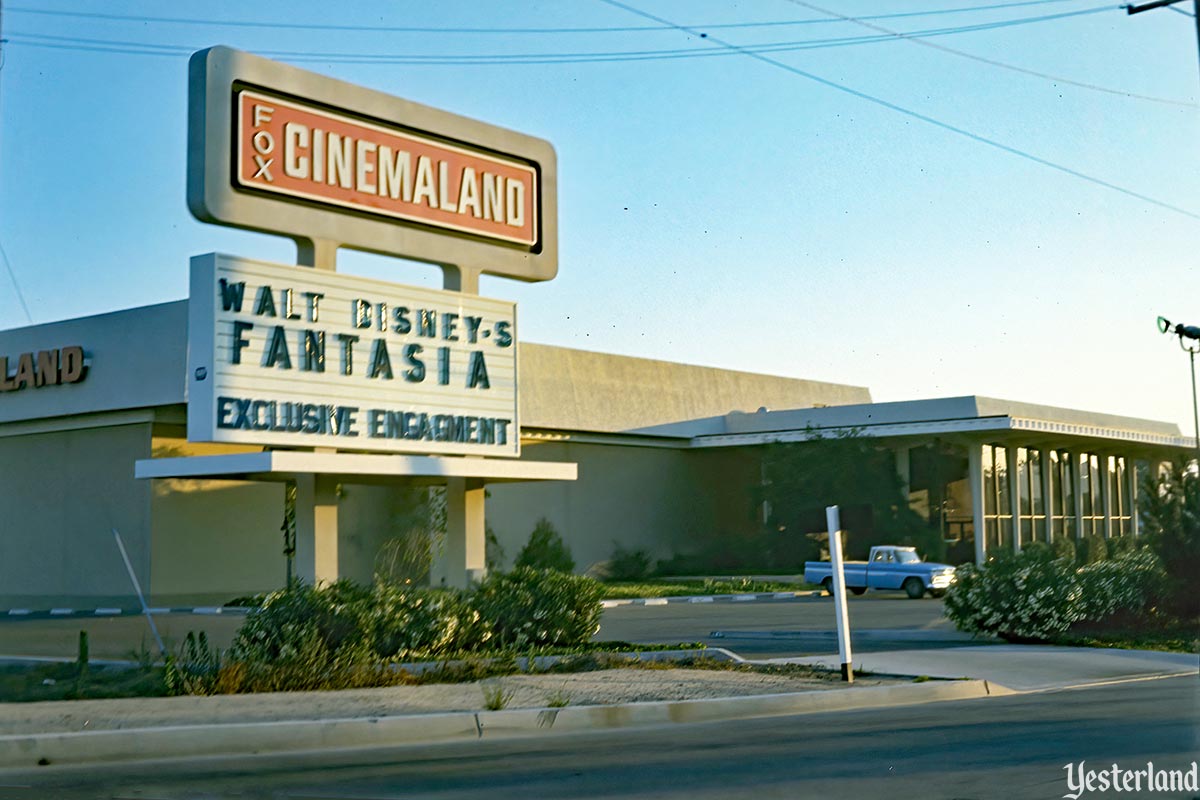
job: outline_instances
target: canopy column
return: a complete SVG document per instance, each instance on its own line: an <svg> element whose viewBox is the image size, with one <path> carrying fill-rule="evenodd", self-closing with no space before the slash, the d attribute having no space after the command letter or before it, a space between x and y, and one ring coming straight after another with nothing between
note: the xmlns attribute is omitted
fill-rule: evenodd
<svg viewBox="0 0 1200 800"><path fill-rule="evenodd" d="M333 582L339 578L338 549L339 545L337 481L331 476L311 473L296 474L296 551L295 560L297 577L304 582L315 585Z"/></svg>
<svg viewBox="0 0 1200 800"><path fill-rule="evenodd" d="M446 499L447 533L444 545L440 553L436 554L431 573L431 584L465 589L469 584L483 579L486 575L486 563L485 486L482 480L462 478L449 478L446 483Z"/></svg>

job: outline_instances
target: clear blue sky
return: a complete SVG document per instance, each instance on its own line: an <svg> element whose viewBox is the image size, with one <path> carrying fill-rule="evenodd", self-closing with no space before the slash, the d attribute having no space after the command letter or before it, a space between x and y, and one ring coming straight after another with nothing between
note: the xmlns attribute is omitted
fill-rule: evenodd
<svg viewBox="0 0 1200 800"><path fill-rule="evenodd" d="M635 8L694 30L677 30L599 0L288 3L7 0L3 4L4 61L0 74L0 240L10 264L0 263L0 329L28 323L11 276L15 277L35 323L186 297L188 257L213 250L287 263L296 257L291 241L197 223L185 207L186 53L215 43L271 55L316 71L551 140L559 159L560 274L543 285L485 278L482 292L520 302L521 340L868 386L877 401L978 394L1173 421L1192 434L1187 358L1153 327L1156 314L1200 325L1200 163L1195 155L1200 125L1195 19L1167 8L1129 17L1117 5L1075 0L869 20L890 31L983 27L922 40L1051 77L1040 77L894 38L864 43L881 32L847 21L745 26L750 23L828 20L829 15L792 1L627 0ZM814 0L815 5L851 17L961 9L1005 0ZM798 69L1186 212L1098 185L812 80ZM342 252L341 270L399 282L439 284L430 267ZM779 43L764 62L736 49ZM395 56L375 63L347 63L346 54ZM1094 10L1100 11L1014 25L989 24ZM588 53L634 53L605 60L579 60ZM513 54L548 63L498 63Z"/></svg>

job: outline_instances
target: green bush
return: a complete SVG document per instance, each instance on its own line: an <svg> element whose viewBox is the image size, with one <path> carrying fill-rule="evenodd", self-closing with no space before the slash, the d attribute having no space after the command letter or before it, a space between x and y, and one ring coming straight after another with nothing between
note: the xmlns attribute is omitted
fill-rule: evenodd
<svg viewBox="0 0 1200 800"><path fill-rule="evenodd" d="M515 566L537 569L550 569L568 573L574 571L575 563L569 550L552 524L545 518L540 518L527 543L516 558Z"/></svg>
<svg viewBox="0 0 1200 800"><path fill-rule="evenodd" d="M478 649L484 646L490 637L490 632L464 594L453 590L417 589L387 584L377 585L372 594L367 619L369 628L368 635L374 655L386 659L403 659L418 656L433 656Z"/></svg>
<svg viewBox="0 0 1200 800"><path fill-rule="evenodd" d="M608 564L608 576L609 580L626 581L641 580L649 575L651 571L651 560L648 552L644 550L627 550L620 545L614 542L614 549Z"/></svg>
<svg viewBox="0 0 1200 800"><path fill-rule="evenodd" d="M500 647L552 646L572 646L584 644L599 630L601 586L596 580L552 570L538 570L527 567L519 567L510 573L489 575L473 592L470 603L490 628L493 643Z"/></svg>
<svg viewBox="0 0 1200 800"><path fill-rule="evenodd" d="M1116 614L1132 612L1137 613L1158 603L1164 594L1164 573L1160 559L1148 549L1126 552L1113 559L1086 565L1076 572L1083 591L1083 619L1087 621L1099 621Z"/></svg>
<svg viewBox="0 0 1200 800"><path fill-rule="evenodd" d="M1061 533L1055 537L1052 548L1056 558L1072 563L1076 562L1077 554L1076 545L1074 539L1065 534Z"/></svg>
<svg viewBox="0 0 1200 800"><path fill-rule="evenodd" d="M1084 539L1085 547L1081 566L1103 562L1108 559L1108 548L1105 540L1102 536L1095 534L1091 534Z"/></svg>
<svg viewBox="0 0 1200 800"><path fill-rule="evenodd" d="M367 639L370 590L345 579L320 588L296 582L291 587L268 594L260 608L251 611L234 639L233 648L238 659L272 661L291 658L298 652L318 646L331 653L350 647L369 644Z"/></svg>
<svg viewBox="0 0 1200 800"><path fill-rule="evenodd" d="M1163 576L1161 563L1150 551L1141 551L1077 568L1068 559L1054 558L1054 550L1044 547L1028 547L1019 555L1002 553L982 566L964 565L958 568L956 581L947 592L945 600L946 614L960 630L972 633L993 634L1012 641L1046 641L1064 633L1075 623L1101 620L1118 613L1137 613L1149 607L1158 597Z"/></svg>
<svg viewBox="0 0 1200 800"><path fill-rule="evenodd" d="M1124 536L1116 536L1106 540L1108 558L1113 559L1136 552L1139 546L1138 541L1132 536L1126 535Z"/></svg>
<svg viewBox="0 0 1200 800"><path fill-rule="evenodd" d="M1165 605L1169 611L1180 619L1192 622L1200 620L1200 591L1196 590L1196 566L1200 561L1200 474L1190 468L1191 454L1179 456L1161 469L1151 469L1142 473L1139 490L1139 505L1146 535L1150 546L1162 561L1167 577Z"/></svg>
<svg viewBox="0 0 1200 800"><path fill-rule="evenodd" d="M1082 591L1071 564L1048 557L1044 550L1036 549L1018 555L1002 552L981 567L969 564L958 567L955 581L945 595L945 614L959 629L967 632L997 635L1013 641L1043 640L1064 632L1081 617L1079 613Z"/></svg>
<svg viewBox="0 0 1200 800"><path fill-rule="evenodd" d="M250 612L226 653L210 647L206 638L189 635L177 654L167 660L166 687L172 694L204 694L267 691L293 691L356 688L410 682L415 679L392 666L394 662L411 658L494 653L517 647L573 647L585 644L599 628L601 585L592 579L551 570L537 570L525 567L508 574L493 574L470 592L412 588L406 585L382 583L370 588L343 580L321 588L294 582L290 588L267 595L260 608Z"/></svg>

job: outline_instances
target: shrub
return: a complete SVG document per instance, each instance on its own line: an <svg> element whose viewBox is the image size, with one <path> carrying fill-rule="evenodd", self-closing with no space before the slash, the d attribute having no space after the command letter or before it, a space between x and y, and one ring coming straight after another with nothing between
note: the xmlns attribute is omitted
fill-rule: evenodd
<svg viewBox="0 0 1200 800"><path fill-rule="evenodd" d="M1108 559L1108 551L1106 541L1102 536L1095 534L1090 534L1085 539L1085 549L1081 566L1103 562Z"/></svg>
<svg viewBox="0 0 1200 800"><path fill-rule="evenodd" d="M1108 558L1113 559L1136 552L1138 549L1138 541L1132 536L1126 535L1124 536L1117 536L1106 540Z"/></svg>
<svg viewBox="0 0 1200 800"><path fill-rule="evenodd" d="M519 567L510 573L489 575L474 591L470 603L491 628L492 642L501 647L552 646L576 646L586 642L599 630L601 585L593 579L550 570L537 570L527 567Z"/></svg>
<svg viewBox="0 0 1200 800"><path fill-rule="evenodd" d="M376 656L387 659L402 659L415 656L436 656L448 653L477 649L489 639L490 632L462 593L451 590L417 589L381 583L373 592L368 614L369 640Z"/></svg>
<svg viewBox="0 0 1200 800"><path fill-rule="evenodd" d="M405 585L381 583L370 589L344 580L321 588L298 583L266 596L261 607L250 612L226 653L211 647L203 634L198 638L190 634L177 654L168 659L166 681L170 694L188 694L339 689L392 685L415 680L392 663L405 658L496 651L506 648L584 645L599 628L601 585L592 579L551 570L537 570L525 567L508 574L494 574L470 592L412 588Z"/></svg>
<svg viewBox="0 0 1200 800"><path fill-rule="evenodd" d="M569 550L552 524L544 516L537 523L527 543L522 549L515 562L515 567L527 567L535 569L550 569L568 573L574 571L575 563Z"/></svg>
<svg viewBox="0 0 1200 800"><path fill-rule="evenodd" d="M1161 470L1152 469L1143 473L1139 491L1139 504L1149 544L1162 561L1167 578L1165 603L1172 613L1185 620L1200 620L1200 591L1196 591L1195 582L1196 563L1200 563L1200 474L1189 467L1193 455L1179 455Z"/></svg>
<svg viewBox="0 0 1200 800"><path fill-rule="evenodd" d="M345 579L322 588L294 582L291 587L271 593L265 598L261 607L250 612L234 639L233 648L239 660L272 661L290 658L302 650L311 650L315 645L331 653L349 646L366 644L370 590Z"/></svg>
<svg viewBox="0 0 1200 800"><path fill-rule="evenodd" d="M973 633L994 634L1012 641L1052 640L1078 622L1099 621L1118 613L1139 612L1149 607L1160 593L1163 576L1161 564L1151 552L1141 551L1077 568L1068 559L1056 558L1050 548L1030 546L1019 555L1003 553L981 567L963 565L958 568L956 583L948 590L945 602L946 614L960 630Z"/></svg>
<svg viewBox="0 0 1200 800"><path fill-rule="evenodd" d="M651 571L651 560L648 552L644 550L631 551L614 542L614 549L608 564L608 576L609 580L626 581L640 580L648 576Z"/></svg>
<svg viewBox="0 0 1200 800"><path fill-rule="evenodd" d="M1066 561L1072 564L1076 562L1077 555L1075 542L1070 536L1061 533L1054 539L1053 546L1053 550L1056 558Z"/></svg>
<svg viewBox="0 0 1200 800"><path fill-rule="evenodd" d="M1160 559L1150 550L1139 550L1120 555L1114 559L1087 565L1079 569L1077 573L1083 591L1082 610L1083 620L1098 621L1119 613L1140 612L1158 602L1163 593L1163 569Z"/></svg>
<svg viewBox="0 0 1200 800"><path fill-rule="evenodd" d="M946 615L963 631L997 635L1014 641L1043 640L1064 632L1075 622L1081 619L1079 602L1082 591L1071 564L1048 557L1045 550L1035 549L1018 555L1003 552L980 568L969 564L958 567L956 581L947 592L945 600Z"/></svg>

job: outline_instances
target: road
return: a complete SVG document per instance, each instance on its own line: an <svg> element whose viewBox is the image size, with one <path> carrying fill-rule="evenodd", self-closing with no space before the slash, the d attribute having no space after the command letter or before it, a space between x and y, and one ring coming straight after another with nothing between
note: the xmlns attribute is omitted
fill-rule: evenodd
<svg viewBox="0 0 1200 800"><path fill-rule="evenodd" d="M1194 677L1111 685L1092 689L1019 695L871 711L833 713L516 740L285 758L199 761L170 767L134 767L78 774L25 789L0 789L0 798L64 797L222 798L226 797L329 798L553 798L886 798L1061 798L1068 790L1064 765L1082 760L1095 767L1144 768L1148 760L1158 768L1185 769L1197 758L1200 687Z"/></svg>
<svg viewBox="0 0 1200 800"><path fill-rule="evenodd" d="M816 634L834 630L832 600L828 597L806 597L790 600L691 604L678 602L660 606L622 606L604 610L599 639L635 642L669 642L700 641L713 646L723 646L749 657L817 654L836 650L836 639ZM145 619L136 615L106 618L32 619L0 617L0 655L71 658L77 655L79 630L88 630L92 659L136 660L139 652L154 652L157 648ZM955 636L952 624L943 618L943 601L927 599L913 601L892 593L849 598L851 629L865 631L893 630L918 631L944 639ZM169 647L182 641L188 631L205 631L216 646L227 647L244 619L242 614L173 614L155 616L159 630ZM906 637L888 642L878 637L855 641L856 650L863 652L884 648L928 646ZM805 636L782 636L771 641L760 637L769 630L781 634L808 632ZM709 638L715 630L726 634L722 639ZM938 641L936 646L947 646L954 642Z"/></svg>
<svg viewBox="0 0 1200 800"><path fill-rule="evenodd" d="M647 643L701 642L730 649L746 657L778 657L815 654L835 651L833 599L825 596L789 600L702 604L678 603L656 606L622 606L605 610L598 639ZM895 594L869 595L848 598L848 608L855 652L868 652L880 649L942 647L980 643L956 632L952 623L943 617L943 601L931 599L911 600ZM718 639L711 636L715 631L723 634Z"/></svg>

